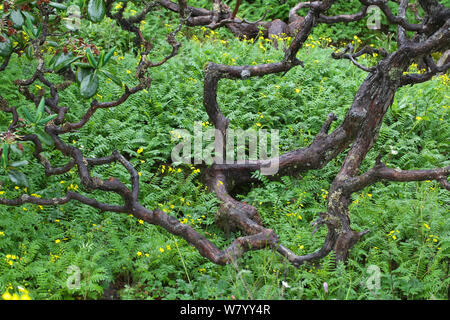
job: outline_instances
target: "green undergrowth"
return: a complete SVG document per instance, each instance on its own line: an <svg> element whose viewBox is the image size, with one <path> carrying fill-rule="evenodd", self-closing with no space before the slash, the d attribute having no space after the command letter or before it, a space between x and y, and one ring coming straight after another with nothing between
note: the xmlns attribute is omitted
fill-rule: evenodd
<svg viewBox="0 0 450 320"><path fill-rule="evenodd" d="M33 299L97 299L114 297L124 299L448 299L448 263L450 255L449 194L434 181L416 183L378 183L354 195L351 213L353 229L371 231L353 248L347 265L334 265L332 253L316 265L304 265L296 269L274 251L264 250L248 253L234 265L218 266L201 257L191 245L158 227L146 224L130 216L104 212L73 202L57 207L41 207L29 204L17 207L0 207L0 291L18 292L17 285L26 288ZM177 143L171 139L171 131L179 128L193 131L194 121L200 121L205 129L211 126L203 106L203 68L208 61L238 65L266 63L282 60L283 51L274 49L266 39L244 42L231 38L226 31L212 32L199 28L185 31L180 54L162 66L151 70L151 88L131 97L123 104L113 109L98 110L87 125L75 132L65 135L64 140L78 147L89 157L107 156L116 148L135 165L141 176L139 198L146 208L158 208L192 226L221 248L228 246L239 233L225 234L213 224L219 201L201 183L202 169L187 165L174 166L171 161L171 150ZM340 119L332 125L332 131L342 120L366 74L347 61L333 60L326 40L313 36L298 55L306 66L292 69L288 73L236 81L221 80L218 91L219 103L232 128L279 129L281 153L307 146L318 132L330 111ZM377 143L364 162L363 169L368 170L381 152L389 166L405 169L430 168L449 165L449 115L448 76L437 76L427 83L400 89L382 127ZM259 211L266 226L276 231L284 245L298 254L308 254L321 247L326 234L324 228L313 234L311 224L326 207L327 191L343 160L343 154L320 170L307 172L298 177L281 177L277 182L255 174L259 181L237 194L238 199L254 205ZM24 143L26 158L30 163L24 171L30 181L27 189L5 182L1 187L2 197L13 198L25 193L36 194L45 198L60 197L66 190L75 190L106 203L120 203L120 198L109 193L84 191L75 169L61 176L45 177L42 168L32 156L33 145ZM3 96L15 106L30 105L16 90L12 80L29 76L34 66L23 57L13 56L11 63L1 75L0 89ZM118 49L107 68L130 86L135 82L136 56ZM68 120L76 122L88 108L88 101L83 101L75 84L61 94L60 105L70 107ZM93 168L92 174L105 179L116 177L129 184L129 176L120 163ZM118 97L124 89L106 80L94 98L100 101L109 101ZM45 153L55 166L64 164L68 160L47 146ZM155 61L171 50L165 44L155 48ZM9 114L0 113L2 131L11 119ZM80 287L69 289L71 282L80 271ZM94 38L101 30L92 25L90 35ZM377 58L365 57L361 63L373 64ZM176 24L168 24L162 27L170 31ZM35 92L45 85L36 82ZM50 75L53 80L62 79L60 75ZM328 293L324 291L323 283L328 284Z"/></svg>

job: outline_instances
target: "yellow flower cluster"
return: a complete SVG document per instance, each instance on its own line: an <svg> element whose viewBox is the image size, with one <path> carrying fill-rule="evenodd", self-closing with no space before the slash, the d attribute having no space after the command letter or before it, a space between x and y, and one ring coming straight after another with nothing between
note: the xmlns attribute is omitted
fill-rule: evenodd
<svg viewBox="0 0 450 320"><path fill-rule="evenodd" d="M166 245L165 249L162 247L159 248L160 253L164 253L166 251L164 250L170 251L172 249L170 245Z"/></svg>
<svg viewBox="0 0 450 320"><path fill-rule="evenodd" d="M291 41L292 39L292 37L288 36L284 33L279 34L281 35L272 35L271 37L274 39L284 41ZM266 41L270 41L270 39L266 39Z"/></svg>
<svg viewBox="0 0 450 320"><path fill-rule="evenodd" d="M54 263L55 262L60 258L60 255L50 253L50 262Z"/></svg>
<svg viewBox="0 0 450 320"><path fill-rule="evenodd" d="M391 239L396 240L400 234L400 231L396 229L397 230L393 230L388 233L387 236L393 238Z"/></svg>
<svg viewBox="0 0 450 320"><path fill-rule="evenodd" d="M408 71L404 72L403 71L403 75L409 74L412 73L416 73L421 74L426 72L426 69L419 69L418 65L416 63L412 63L409 68Z"/></svg>
<svg viewBox="0 0 450 320"><path fill-rule="evenodd" d="M448 74L446 73L439 76L439 77L442 82L444 85L445 86L449 86L450 84L450 78Z"/></svg>
<svg viewBox="0 0 450 320"><path fill-rule="evenodd" d="M138 257L145 256L145 257L149 257L150 255L147 253L144 254L140 251L139 251L136 253Z"/></svg>
<svg viewBox="0 0 450 320"><path fill-rule="evenodd" d="M11 266L16 262L18 262L19 259L20 258L15 255L13 255L7 254L5 257L6 262Z"/></svg>
<svg viewBox="0 0 450 320"><path fill-rule="evenodd" d="M206 218L205 215L202 215L201 218L194 219L191 215L187 214L185 218L181 219L180 222L182 224L187 224L196 225L194 224L203 222L203 220L201 220Z"/></svg>
<svg viewBox="0 0 450 320"><path fill-rule="evenodd" d="M358 194L358 198L353 201L353 204L358 205L358 204L360 200L360 199L364 199L366 196L366 194L368 198L372 198L372 194L369 193L365 194L364 192L360 194Z"/></svg>
<svg viewBox="0 0 450 320"><path fill-rule="evenodd" d="M294 217L300 219L298 220L302 220L302 216L300 214L294 213L287 213L286 216L289 217Z"/></svg>
<svg viewBox="0 0 450 320"><path fill-rule="evenodd" d="M438 237L435 235L430 234L426 240L428 242L433 241L431 242L437 243L438 241Z"/></svg>
<svg viewBox="0 0 450 320"><path fill-rule="evenodd" d="M362 43L362 40L360 39L359 38L357 35L354 35L354 41L353 39L352 44L356 46L357 45Z"/></svg>
<svg viewBox="0 0 450 320"><path fill-rule="evenodd" d="M70 190L77 191L78 187L78 185L76 184L70 184L67 188L67 190Z"/></svg>
<svg viewBox="0 0 450 320"><path fill-rule="evenodd" d="M29 295L29 291L26 289L20 286L17 287L19 294L15 292L11 294L9 291L9 290L13 290L13 287L10 285L2 295L2 299L5 300L31 300L31 298Z"/></svg>

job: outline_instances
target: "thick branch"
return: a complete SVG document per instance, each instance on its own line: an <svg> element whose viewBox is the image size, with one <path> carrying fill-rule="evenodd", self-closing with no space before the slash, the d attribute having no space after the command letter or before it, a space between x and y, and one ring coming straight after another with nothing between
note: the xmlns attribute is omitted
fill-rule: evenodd
<svg viewBox="0 0 450 320"><path fill-rule="evenodd" d="M435 180L439 182L446 179L450 174L450 166L443 168L439 168L427 170L404 170L389 168L379 161L374 167L362 175L357 177L351 178L344 182L343 189L347 192L357 192L372 184L383 180L399 182L423 181L428 180Z"/></svg>

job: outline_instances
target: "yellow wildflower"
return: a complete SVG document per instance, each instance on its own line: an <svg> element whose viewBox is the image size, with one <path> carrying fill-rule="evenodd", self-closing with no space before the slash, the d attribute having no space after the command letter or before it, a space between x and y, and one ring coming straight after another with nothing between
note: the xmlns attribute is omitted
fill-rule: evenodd
<svg viewBox="0 0 450 320"><path fill-rule="evenodd" d="M11 300L12 298L11 294L7 291L2 295L2 299L5 300Z"/></svg>

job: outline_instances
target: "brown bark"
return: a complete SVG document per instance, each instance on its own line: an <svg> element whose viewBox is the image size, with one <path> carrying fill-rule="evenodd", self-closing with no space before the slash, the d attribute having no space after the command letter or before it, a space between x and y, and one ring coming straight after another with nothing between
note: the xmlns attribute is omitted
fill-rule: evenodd
<svg viewBox="0 0 450 320"><path fill-rule="evenodd" d="M15 138L35 145L33 156L43 165L46 175L57 175L67 172L76 166L83 187L87 190L99 190L120 195L123 205L104 204L75 192L69 192L61 198L43 199L26 195L15 199L0 198L0 204L16 206L26 203L45 205L59 205L74 200L101 210L130 214L151 224L160 226L172 234L182 237L196 248L202 256L217 264L230 263L248 251L269 248L277 251L295 266L322 258L334 250L338 261L347 259L350 250L368 230L358 232L351 229L349 206L352 194L380 180L395 181L417 181L433 179L440 182L444 188L450 189L449 176L450 168L405 171L387 168L379 158L375 166L364 174L360 172L362 163L375 143L378 131L399 87L425 81L449 68L449 63L437 65L431 57L432 52L448 50L450 40L450 10L434 0L419 0L427 15L421 24L408 23L406 16L409 1L401 0L398 17L391 12L384 0L360 0L364 8L358 13L331 17L325 15L335 0L301 2L291 10L289 25L281 21L251 23L236 18L221 1L215 0L213 11L188 6L181 0L176 3L166 0L157 1L162 7L180 13L180 25L167 39L174 50L160 62L151 62L146 58L153 46L139 31L138 25L155 6L152 2L133 18L124 19L122 9L116 14L111 13L112 0L107 0L108 16L124 29L135 34L135 42L144 46L145 50L136 72L139 83L131 89L126 86L123 95L110 102L92 101L90 107L78 122L71 123L66 120L67 107L59 106L59 93L66 87L53 84L44 76L53 71L45 69L41 49L46 37L49 11L42 6L44 29L42 36L33 42L38 66L30 78L15 81L20 91L29 101L39 104L40 96L31 93L29 87L38 79L48 88L51 96L45 100L47 114L56 114L58 118L46 125L45 130L52 139L56 150L70 159L65 165L55 168L43 154L42 143L35 134ZM279 156L280 175L296 175L302 171L320 169L348 148L347 154L330 187L326 211L321 213L314 225L318 228L325 225L328 231L323 246L315 252L300 257L281 244L275 231L267 228L255 207L238 201L230 195L233 187L250 182L252 172L261 169L268 161L248 161L244 163L214 164L205 169L205 179L210 191L215 193L221 203L216 222L226 231L237 229L243 232L245 236L235 239L229 247L221 250L194 229L159 210L149 210L139 203L139 174L129 161L117 151L100 158L86 158L80 149L65 142L60 136L84 126L99 109L116 107L138 92L150 86L151 80L147 73L148 69L159 66L176 55L180 46L174 37L184 23L188 26L205 25L213 29L224 26L240 37L251 37L258 33L258 26L264 26L268 35L289 31L294 33L294 38L281 62L251 66L230 66L208 62L204 71L204 108L211 122L226 137L229 121L218 105L217 94L221 79L249 79L276 73L285 73L295 67L304 66L296 56L317 23L332 23L356 21L366 17L368 5L378 5L390 22L397 25L398 49L391 53L366 47L355 53L351 46L332 57L338 59L348 59L356 66L368 72L344 118L334 131L330 132L331 122L339 120L331 113L309 146ZM101 179L90 174L92 167L119 162L129 172L131 188L115 178ZM16 107L11 107L3 97L0 101L0 110L12 114L13 120L4 136L13 136L20 126ZM363 54L383 54L383 59L374 67L361 66L356 59ZM426 62L427 73L419 75L403 75L409 66L419 58ZM296 12L303 7L310 9L305 17L299 17ZM414 31L417 35L409 39L406 31ZM7 68L7 58L1 68ZM240 7L237 1L235 13Z"/></svg>

